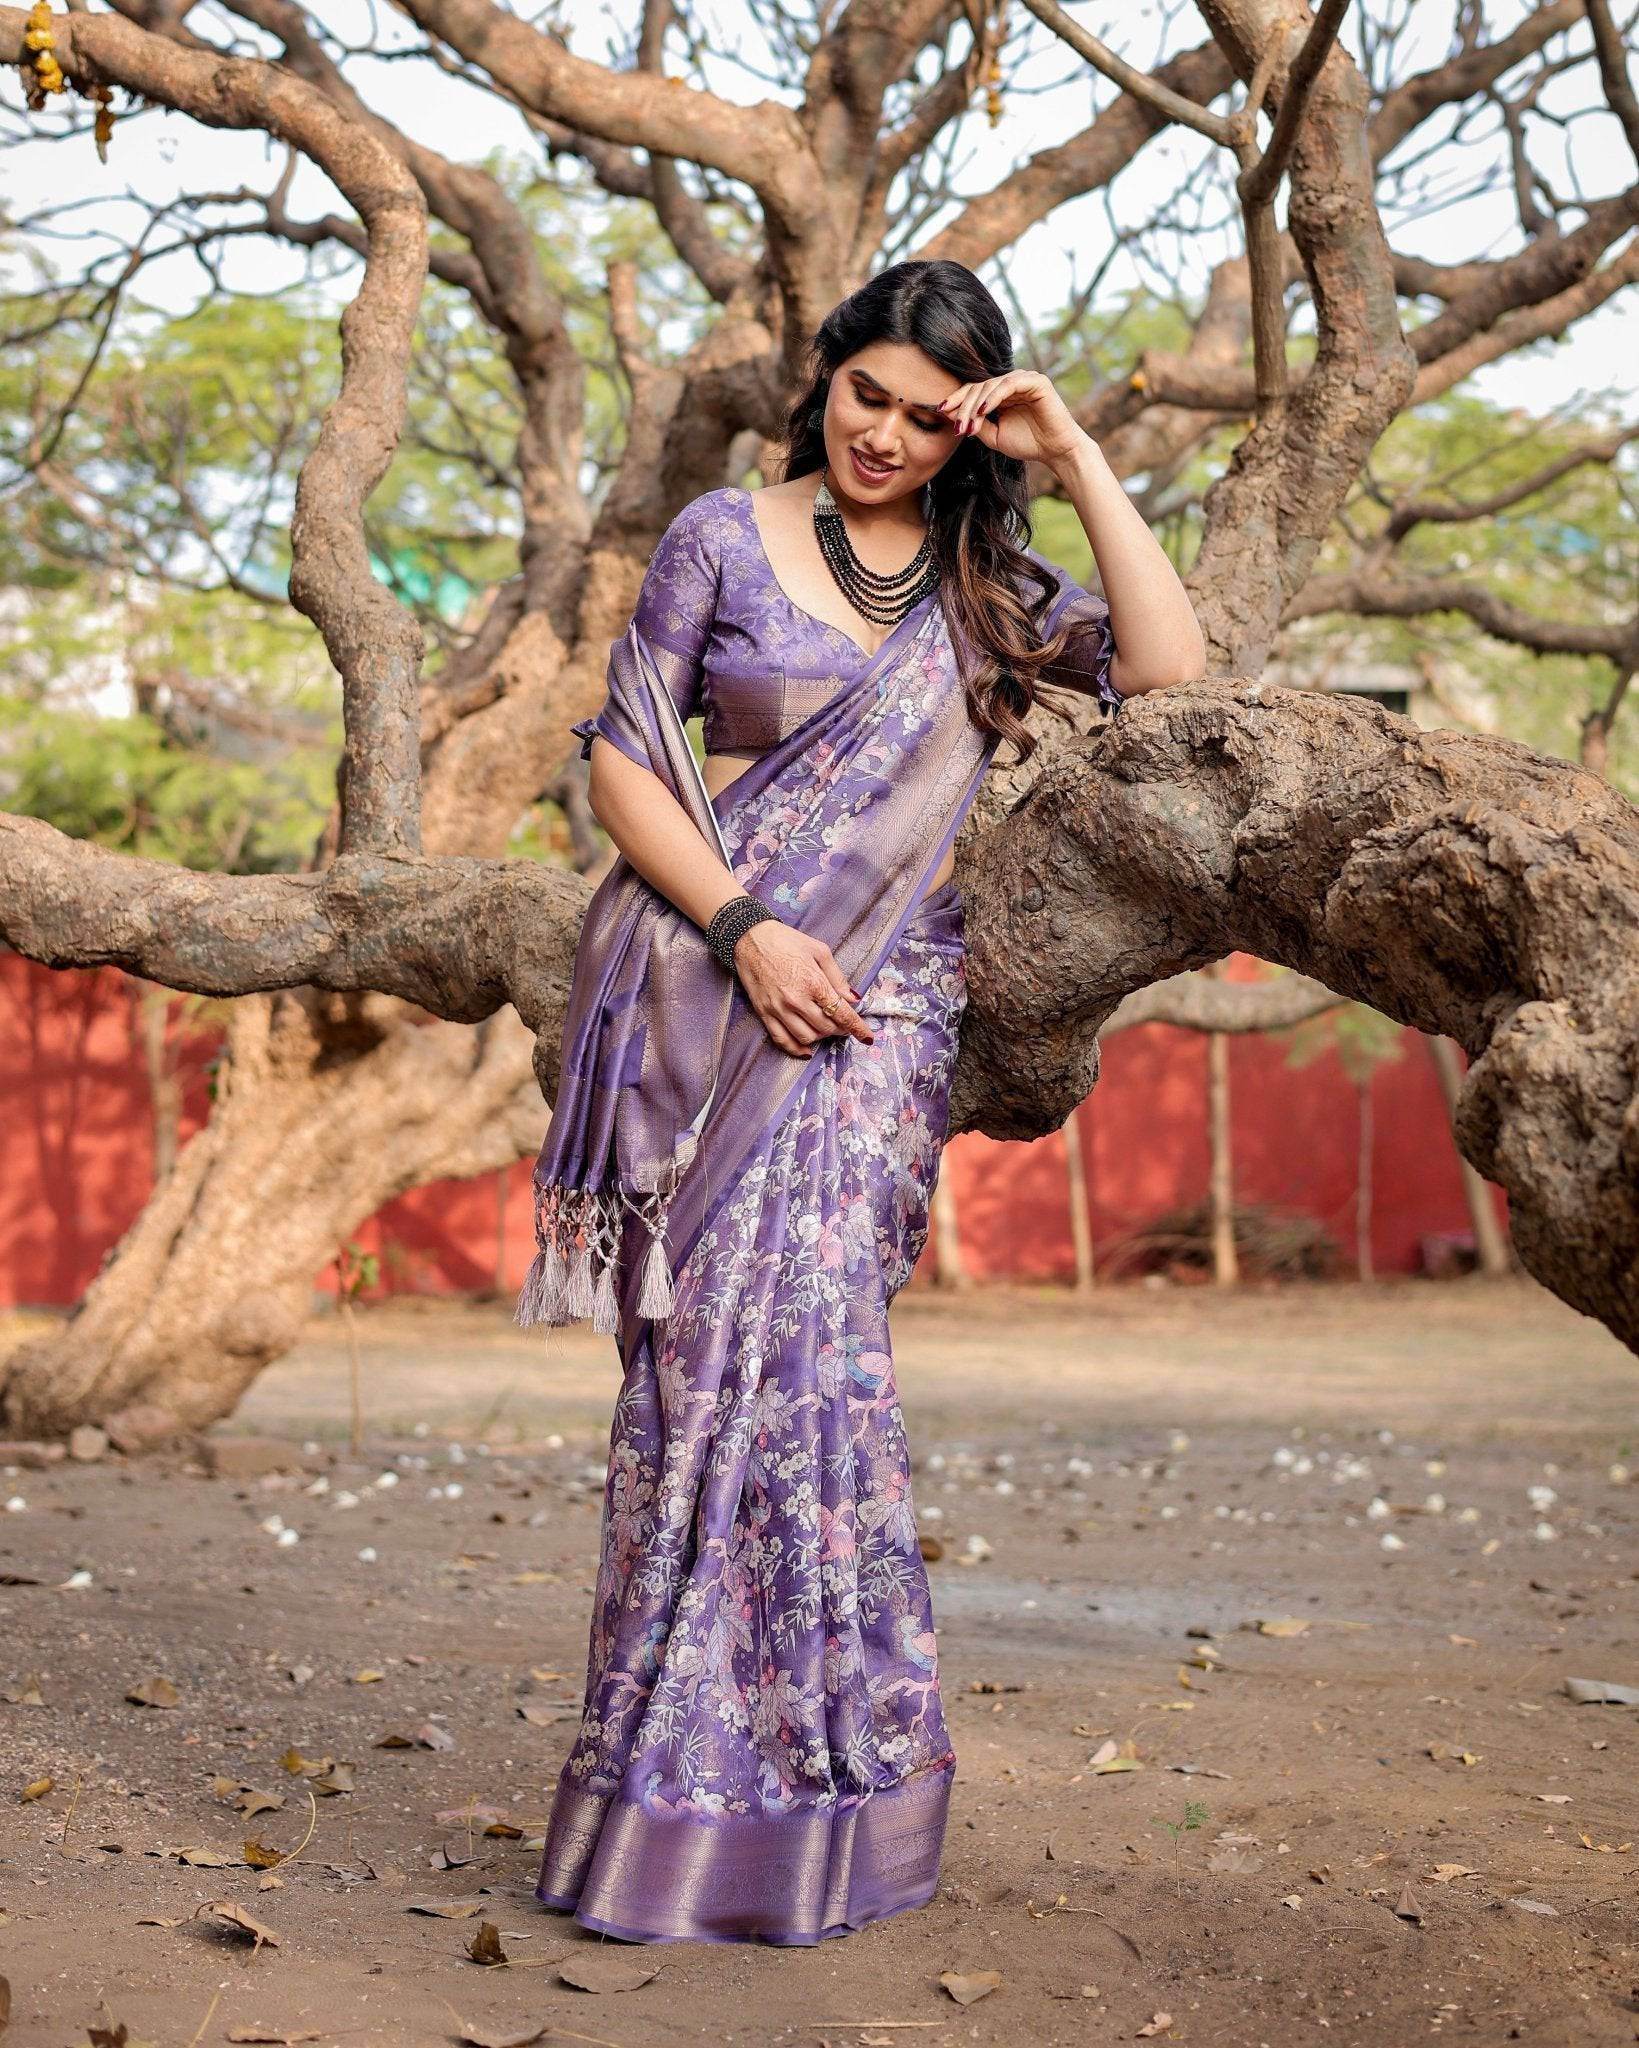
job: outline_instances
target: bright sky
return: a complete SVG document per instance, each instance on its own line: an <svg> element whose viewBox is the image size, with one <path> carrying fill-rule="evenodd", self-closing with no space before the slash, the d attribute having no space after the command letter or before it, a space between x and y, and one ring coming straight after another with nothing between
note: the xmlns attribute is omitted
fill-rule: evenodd
<svg viewBox="0 0 1639 2048"><path fill-rule="evenodd" d="M141 221L129 194L153 204L181 192L270 186L282 159L267 139L209 129L173 113L151 110L116 127L106 168L87 135L67 143L14 145L0 170L0 201L15 216L43 193L78 203L60 222L59 236L85 237L100 225L130 236ZM1151 143L1113 188L1067 204L1015 245L1006 262L1013 287L1029 314L1047 314L1103 261L1115 232L1171 208L1187 291L1198 299L1211 265L1239 245L1238 224L1199 170L1218 153L1202 139L1173 128ZM1028 58L994 131L980 110L966 124L954 180L964 193L982 193L1038 149L1073 134L1114 97L1114 87L1083 70L1080 60L1032 22ZM1487 141L1440 152L1425 170L1418 218L1388 221L1395 247L1443 260L1500 256L1520 244L1509 181L1477 192L1496 156L1494 113L1474 124ZM1632 347L1634 290L1629 288L1552 350L1538 349L1482 371L1473 386L1496 403L1573 410L1579 394L1608 394L1614 411L1639 388L1639 352ZM522 151L532 147L526 131L492 96L444 75L431 64L350 60L350 73L366 99L406 131L459 159L505 141ZM1542 104L1563 119L1530 124L1536 160L1557 195L1604 196L1632 182L1636 171L1616 121L1601 110L1590 61L1549 87ZM710 50L739 54L763 76L749 74L718 55L707 59L706 82L725 97L746 104L772 96L764 80L773 68L744 0L701 0ZM1170 9L1172 26L1155 27L1158 8L1074 7L1075 18L1144 67L1205 38L1191 9ZM227 245L222 271L233 287L267 293L300 274L301 255L259 238ZM626 48L637 7L568 0L576 52L605 62ZM322 9L331 32L353 46L366 40L373 15L380 36L395 48L412 44L418 33L389 10L338 0ZM212 286L191 256L177 255L145 269L138 290L149 300L181 310ZM1454 8L1426 4L1404 9L1413 17L1394 76L1439 64ZM303 218L342 205L328 181L303 162L289 204ZM1123 250L1113 264L1098 304L1140 278L1166 290ZM1525 0L1492 0L1486 11L1493 36L1504 34L1525 10ZM9 134L28 124L13 72L0 90ZM228 18L205 6L189 17L196 30L225 41ZM83 259L84 242L60 238L47 245L64 268ZM1345 36L1358 56L1358 6ZM14 241L6 276L21 279ZM1588 45L1584 25L1568 39L1578 50Z"/></svg>

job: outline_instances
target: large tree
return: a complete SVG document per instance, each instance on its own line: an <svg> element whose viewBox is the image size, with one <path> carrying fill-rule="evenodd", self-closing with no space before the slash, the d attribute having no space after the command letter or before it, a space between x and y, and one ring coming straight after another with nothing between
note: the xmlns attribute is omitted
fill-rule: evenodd
<svg viewBox="0 0 1639 2048"><path fill-rule="evenodd" d="M487 0L401 0L425 63L488 91L552 159L649 208L713 314L669 360L646 336L635 264L608 264L608 325L627 397L616 459L587 493L588 370L563 287L500 179L387 122L363 95L368 56L288 0L225 0L208 24L243 23L240 43L214 42L176 0L118 0L115 13L0 10L0 56L23 65L43 125L58 75L119 132L119 94L275 139L289 156L267 192L192 195L184 231L201 250L248 233L357 256L357 290L342 319L341 382L302 465L290 535L290 601L320 632L340 680L346 731L334 822L304 873L199 874L80 843L33 819L0 816L0 932L26 956L62 968L111 963L169 987L238 997L214 1110L63 1328L11 1357L0 1404L11 1429L55 1431L92 1418L132 1445L219 1417L300 1328L314 1270L365 1215L417 1180L505 1167L538 1142L587 884L562 868L504 856L518 820L563 774L566 724L593 706L657 533L687 498L751 470L776 429L805 339L834 301L889 256L945 256L1003 277L1010 247L1067 201L1102 191L1168 132L1196 137L1241 234L1192 312L1182 347L1145 349L1077 394L1078 417L1153 503L1206 451L1230 445L1203 500L1189 587L1211 651L1207 681L1132 701L1106 729L1053 729L1028 770L993 773L961 845L972 980L953 1127L1029 1136L1056 1127L1097 1080L1099 1026L1130 993L1242 947L1465 1047L1470 1059L1455 1118L1465 1156L1508 1190L1521 1257L1546 1284L1632 1342L1639 1338L1638 815L1599 776L1506 741L1422 729L1377 707L1258 680L1284 622L1331 604L1386 610L1383 561L1350 591L1315 584L1321 551L1387 427L1492 360L1563 331L1639 277L1639 112L1608 0L1551 0L1495 34L1481 5L1462 4L1443 60L1419 69L1369 13L1343 41L1336 0L1199 0L1203 37L1140 71L1046 0L1004 35L987 0L856 0L811 14L759 9L785 97L739 105L667 70L693 43L669 0L646 5L632 51L606 64ZM516 561L479 625L429 671L420 623L371 571L364 511L405 430L407 372L429 268L486 329L515 406ZM963 198L950 165L973 108L1002 93L1023 45L1108 81L1085 128ZM1424 205L1418 166L1462 148L1518 201L1514 247L1442 263L1394 247ZM1532 160L1566 90L1626 142L1622 175L1590 196ZM87 371L148 236L120 273L41 300L86 326ZM328 174L344 207L317 219L292 213L289 165L302 157ZM51 476L62 420L34 427L30 460L55 490L92 496L85 479ZM1631 617L1573 644L1634 667ZM1131 236L1182 232L1171 204Z"/></svg>

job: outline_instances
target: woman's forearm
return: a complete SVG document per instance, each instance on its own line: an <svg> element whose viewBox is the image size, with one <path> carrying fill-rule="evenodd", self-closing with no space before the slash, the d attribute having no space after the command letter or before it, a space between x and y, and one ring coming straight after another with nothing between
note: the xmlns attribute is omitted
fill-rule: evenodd
<svg viewBox="0 0 1639 2048"><path fill-rule="evenodd" d="M602 734L595 736L590 755L589 803L595 817L639 874L703 929L724 904L746 892L720 860L689 815L654 773L633 761Z"/></svg>
<svg viewBox="0 0 1639 2048"><path fill-rule="evenodd" d="M1055 466L1055 472L1078 516L1095 555L1104 590L1116 652L1111 663L1111 681L1126 696L1200 677L1205 673L1205 643L1188 596L1170 560L1094 440L1086 435L1074 454Z"/></svg>

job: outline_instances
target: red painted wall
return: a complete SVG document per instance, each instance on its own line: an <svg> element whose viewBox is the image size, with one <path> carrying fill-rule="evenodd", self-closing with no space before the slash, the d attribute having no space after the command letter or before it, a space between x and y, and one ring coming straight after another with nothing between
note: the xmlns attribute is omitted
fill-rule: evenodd
<svg viewBox="0 0 1639 2048"><path fill-rule="evenodd" d="M67 1304L76 1300L147 1198L153 1174L153 1123L132 983L115 970L56 974L0 952L0 1101L4 1106L4 1172L0 1174L0 1304ZM1170 1026L1142 1025L1104 1040L1102 1081L1078 1113L1096 1243L1203 1194L1207 1172L1206 1039ZM1247 1036L1229 1043L1237 1199L1301 1212L1326 1222L1352 1259L1357 1094L1331 1055L1289 1071L1279 1041ZM381 1258L386 1292L471 1291L495 1285L499 1261L504 1289L519 1285L532 1248L527 1159L508 1174L503 1217L495 1178L430 1185L388 1205L355 1235ZM1063 1137L1008 1144L970 1134L951 1141L944 1164L959 1205L964 1259L975 1278L1067 1281L1073 1274ZM1404 1033L1405 1057L1377 1069L1372 1088L1376 1130L1373 1250L1378 1271L1414 1271L1423 1233L1466 1230L1468 1219L1436 1075L1418 1033ZM209 1113L207 1066L218 1039L213 1026L172 1012L170 1041L184 1080L183 1141ZM1258 969L1236 955L1229 970L1238 978ZM924 1260L912 1285L928 1285L932 1260Z"/></svg>

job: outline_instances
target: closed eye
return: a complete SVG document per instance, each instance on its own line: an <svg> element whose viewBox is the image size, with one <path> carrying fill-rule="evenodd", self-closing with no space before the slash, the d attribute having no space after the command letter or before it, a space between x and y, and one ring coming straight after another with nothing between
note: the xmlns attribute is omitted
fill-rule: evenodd
<svg viewBox="0 0 1639 2048"><path fill-rule="evenodd" d="M925 433L936 434L945 430L951 424L943 420L928 421L912 419L912 423ZM882 409L885 401L873 399L862 393L857 393L858 402L868 409Z"/></svg>

